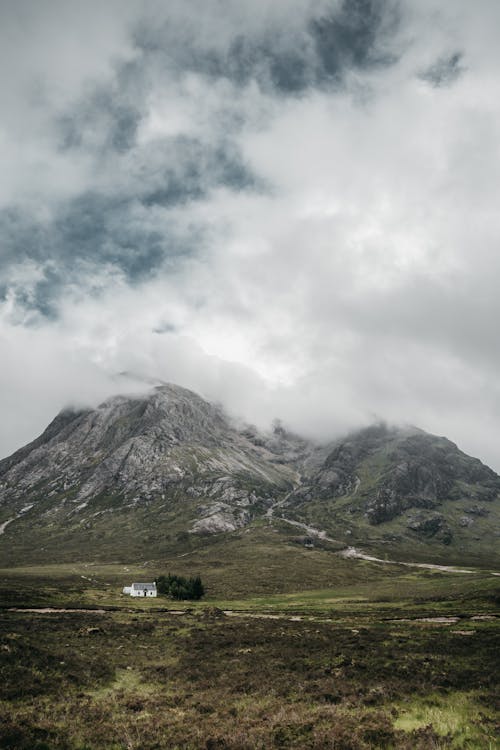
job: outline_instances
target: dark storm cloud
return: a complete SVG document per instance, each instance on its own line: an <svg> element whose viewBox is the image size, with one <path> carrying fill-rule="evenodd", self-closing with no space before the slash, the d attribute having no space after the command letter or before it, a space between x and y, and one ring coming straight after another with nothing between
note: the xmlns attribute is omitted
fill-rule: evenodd
<svg viewBox="0 0 500 750"><path fill-rule="evenodd" d="M60 146L62 150L81 149L89 146L87 133L91 130L95 133L96 126L100 127L102 134L102 140L99 144L99 148L106 152L110 149L120 152L124 152L132 148L135 143L137 128L140 121L140 112L129 106L118 104L104 90L96 93L86 107L76 109L62 116L57 124L60 134Z"/></svg>
<svg viewBox="0 0 500 750"><path fill-rule="evenodd" d="M84 90L56 120L60 149L81 149L104 154L115 151L119 154L132 149L136 142L137 130L144 113L147 97L151 90L150 71L142 58L135 60L115 61L112 78L105 83L98 82Z"/></svg>
<svg viewBox="0 0 500 750"><path fill-rule="evenodd" d="M200 37L192 26L180 30L169 22L159 28L154 28L149 25L139 25L134 34L135 44L145 57L156 57L169 70L181 75L189 71L203 75L210 79L227 79L242 88L255 80L264 91L281 95L300 95L313 88L323 89L340 86L345 76L355 69L359 71L396 62L394 56L384 49L389 35L397 26L399 17L396 4L387 0L346 0L339 6L333 3L331 12L323 12L304 20L303 27L289 27L280 18L278 24L249 33L235 29L233 35L222 45L217 39L210 43Z"/></svg>
<svg viewBox="0 0 500 750"><path fill-rule="evenodd" d="M55 301L64 286L62 280L60 272L55 270L53 266L49 265L41 269L37 279L32 284L22 283L0 283L0 301L5 302L9 296L17 310L22 310L25 324L30 321L30 313L43 316L46 320L55 320L57 316L57 308Z"/></svg>
<svg viewBox="0 0 500 750"><path fill-rule="evenodd" d="M229 142L213 146L182 136L158 141L142 155L145 166L152 164L150 169L142 169L124 186L117 185L113 195L92 189L58 205L52 220L37 220L20 206L0 211L0 234L3 240L0 267L4 280L0 290L3 297L11 290L17 306L36 311L45 317L54 318L57 314L58 299L69 285L85 283L90 293L100 287L93 288L88 278L103 271L120 273L131 284L143 281L162 269L175 271L185 260L204 248L203 228L191 221L187 229L179 228L168 212L206 198L211 190L222 186L234 191L262 189L262 185L251 173ZM9 270L27 262L37 263L41 277L23 288L23 277L14 284L8 282Z"/></svg>
<svg viewBox="0 0 500 750"><path fill-rule="evenodd" d="M160 159L161 166L152 184L139 198L145 206L171 206L205 198L211 189L221 186L234 190L258 190L264 187L263 182L253 175L234 145L227 141L215 146L205 144L201 141L181 136L173 139L169 139L156 146L156 151Z"/></svg>
<svg viewBox="0 0 500 750"><path fill-rule="evenodd" d="M348 68L364 69L395 63L395 57L384 50L384 45L390 33L394 33L398 24L399 17L396 7L383 0L345 0L339 13L314 20L311 25L311 33L313 37L318 59L318 80L335 80Z"/></svg>
<svg viewBox="0 0 500 750"><path fill-rule="evenodd" d="M47 254L57 253L58 263L86 261L96 265L110 264L124 273L129 281L140 279L154 271L166 255L176 255L183 252L174 244L169 242L170 238L148 228L147 222L138 226L130 221L130 214L133 207L130 200L104 196L94 192L90 192L75 199L62 210L49 230Z"/></svg>
<svg viewBox="0 0 500 750"><path fill-rule="evenodd" d="M253 80L266 95L293 96L315 89L338 88L348 73L388 64L394 60L382 51L388 30L398 22L394 4L387 0L349 0L316 14L307 13L293 27L283 23L283 12L270 25L258 24L248 31L234 20L223 40L217 36L217 18L213 15L214 34L203 34L195 18L172 12L165 23L152 23L151 17L135 22L133 56L114 62L111 77L86 86L53 115L54 133L60 155L67 159L88 160L97 179L71 198L64 198L51 207L50 218L39 219L23 204L13 204L0 211L2 294L11 296L17 306L49 318L57 317L58 301L67 288L100 273L119 273L131 284L145 280L160 269L175 268L203 246L203 227L195 220L187 221L188 228L178 229L170 212L206 201L214 189L223 188L232 193L268 191L271 186L245 162L237 138L245 124L245 89ZM215 92L205 131L195 135L183 132L170 136L160 134L141 142L140 130L147 119L152 95L161 101L185 74L194 74L213 83L225 80L233 86L235 103L227 95ZM28 262L37 265L37 278L16 271L13 281L11 271Z"/></svg>
<svg viewBox="0 0 500 750"><path fill-rule="evenodd" d="M463 52L456 52L451 55L439 58L436 62L420 74L420 78L435 87L444 87L452 84L464 73L464 68L461 64L463 57Z"/></svg>
<svg viewBox="0 0 500 750"><path fill-rule="evenodd" d="M48 224L35 221L25 213L11 210L0 213L0 231L4 238L4 251L0 259L0 269L5 280L0 289L5 297L10 290L17 306L35 311L46 317L56 317L59 298L69 286L80 285L90 293L98 291L100 285L93 282L102 273L116 272L125 277L131 284L149 277L161 266L176 265L193 252L194 235L187 237L177 233L175 227L161 231L148 224L147 219L137 223L130 219L134 209L132 199L111 198L95 192L88 192L60 207L54 220ZM38 276L33 280L15 275L15 270L27 263L37 264ZM9 282L10 273L14 273L14 280Z"/></svg>

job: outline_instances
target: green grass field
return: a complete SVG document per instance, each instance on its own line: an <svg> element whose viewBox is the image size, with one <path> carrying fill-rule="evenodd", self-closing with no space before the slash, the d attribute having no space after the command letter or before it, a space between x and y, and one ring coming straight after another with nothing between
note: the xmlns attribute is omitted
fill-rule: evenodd
<svg viewBox="0 0 500 750"><path fill-rule="evenodd" d="M500 578L482 570L460 574L345 560L327 550L307 550L291 542L283 543L289 556L281 566L264 531L232 559L230 546L210 545L192 555L132 565L81 563L0 569L0 747L33 750L117 750L204 749L329 748L337 750L455 748L497 748L499 724ZM135 600L120 593L122 585L170 571L181 574L201 574L208 591L202 602L174 602L165 598ZM308 587L297 585L301 575Z"/></svg>

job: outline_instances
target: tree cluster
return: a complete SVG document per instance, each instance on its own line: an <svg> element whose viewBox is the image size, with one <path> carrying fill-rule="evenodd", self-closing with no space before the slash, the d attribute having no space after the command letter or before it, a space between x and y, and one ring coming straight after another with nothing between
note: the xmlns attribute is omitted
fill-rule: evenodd
<svg viewBox="0 0 500 750"><path fill-rule="evenodd" d="M175 600L198 600L202 598L205 592L200 576L190 578L186 578L181 576L168 574L167 576L159 576L156 581L158 594L166 595Z"/></svg>

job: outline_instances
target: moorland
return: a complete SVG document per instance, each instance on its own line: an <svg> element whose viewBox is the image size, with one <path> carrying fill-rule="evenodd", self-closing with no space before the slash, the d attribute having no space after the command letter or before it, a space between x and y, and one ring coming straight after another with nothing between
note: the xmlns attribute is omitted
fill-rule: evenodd
<svg viewBox="0 0 500 750"><path fill-rule="evenodd" d="M0 570L0 747L30 750L111 750L303 748L357 750L372 748L498 748L499 704L498 676L500 580L492 571L450 572L344 559L327 550L307 549L289 541L283 544L279 565L267 536L275 531L260 529L236 559L227 540L217 546L213 541L191 555L133 565L88 563L9 568ZM120 593L122 585L170 571L202 574L207 594L201 602L177 602L164 597L136 601Z"/></svg>

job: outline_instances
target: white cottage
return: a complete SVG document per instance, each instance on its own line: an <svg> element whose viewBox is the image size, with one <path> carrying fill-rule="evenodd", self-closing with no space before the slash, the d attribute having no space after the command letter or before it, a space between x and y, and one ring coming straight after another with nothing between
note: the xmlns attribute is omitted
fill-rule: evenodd
<svg viewBox="0 0 500 750"><path fill-rule="evenodd" d="M129 595L133 597L157 597L157 593L156 582L148 583L135 582L131 586L127 586L123 588L123 594Z"/></svg>

